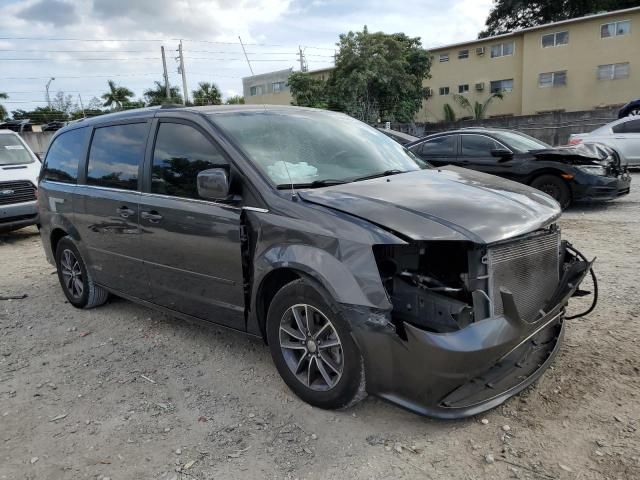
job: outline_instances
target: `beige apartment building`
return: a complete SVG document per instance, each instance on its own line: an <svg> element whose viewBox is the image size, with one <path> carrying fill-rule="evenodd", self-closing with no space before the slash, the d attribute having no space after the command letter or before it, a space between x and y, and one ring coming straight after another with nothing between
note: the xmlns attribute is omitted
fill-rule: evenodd
<svg viewBox="0 0 640 480"><path fill-rule="evenodd" d="M470 115L454 102L453 94L463 94L473 103L485 101L492 92L501 91L505 98L493 102L487 112L487 117L525 115L554 111L578 111L620 105L640 96L640 6L628 9L592 15L521 30L508 34L463 42L431 49L433 60L430 77L423 84L430 89L431 95L417 114L415 120L419 122L435 122L444 120L444 105L451 104L458 118ZM286 80L293 69L242 78L246 103L273 104L290 104L292 99ZM318 78L327 80L332 68L309 72Z"/></svg>
<svg viewBox="0 0 640 480"><path fill-rule="evenodd" d="M472 102L483 102L493 91L502 91L505 99L494 101L488 109L488 116L526 115L552 111L578 111L622 104L640 96L640 7L593 15L530 28L503 35L449 45L432 49L433 59L430 78L424 84L431 89L431 95L416 116L416 121L439 121L444 119L444 105L450 103L459 118L468 115L453 99L454 94L463 94Z"/></svg>

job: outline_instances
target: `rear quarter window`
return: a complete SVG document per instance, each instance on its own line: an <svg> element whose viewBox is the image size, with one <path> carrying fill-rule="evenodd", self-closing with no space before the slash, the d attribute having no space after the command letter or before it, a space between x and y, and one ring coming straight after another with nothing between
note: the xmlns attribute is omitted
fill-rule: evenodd
<svg viewBox="0 0 640 480"><path fill-rule="evenodd" d="M90 130L87 128L79 128L61 134L56 137L50 147L46 156L41 176L41 180L48 180L66 183L77 183L78 166L85 154L88 137Z"/></svg>

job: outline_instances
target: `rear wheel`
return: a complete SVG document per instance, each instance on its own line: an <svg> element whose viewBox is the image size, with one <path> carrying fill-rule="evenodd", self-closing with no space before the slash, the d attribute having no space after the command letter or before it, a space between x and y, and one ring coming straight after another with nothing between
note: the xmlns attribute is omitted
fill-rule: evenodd
<svg viewBox="0 0 640 480"><path fill-rule="evenodd" d="M104 304L108 298L108 292L103 288L94 283L84 262L77 248L69 236L61 239L58 243L55 255L58 277L64 293L70 303L77 308L92 308Z"/></svg>
<svg viewBox="0 0 640 480"><path fill-rule="evenodd" d="M566 209L570 205L571 199L571 194L568 186L562 178L554 175L541 175L533 180L530 185L535 188L542 191L555 199L560 205L562 209Z"/></svg>
<svg viewBox="0 0 640 480"><path fill-rule="evenodd" d="M290 389L303 400L310 404L321 408L330 409L342 408L355 403L364 397L364 370L361 355L351 336L347 323L340 314L337 306L326 292L310 280L300 279L285 285L274 297L269 308L267 322L267 338L273 360L281 376Z"/></svg>

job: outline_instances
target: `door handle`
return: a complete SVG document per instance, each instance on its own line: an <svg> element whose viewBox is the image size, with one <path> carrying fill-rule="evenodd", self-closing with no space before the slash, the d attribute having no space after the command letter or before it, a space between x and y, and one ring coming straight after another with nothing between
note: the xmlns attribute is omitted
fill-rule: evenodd
<svg viewBox="0 0 640 480"><path fill-rule="evenodd" d="M128 206L124 206L117 209L116 208L116 212L122 217L127 218L135 214L135 210L133 210L127 207Z"/></svg>
<svg viewBox="0 0 640 480"><path fill-rule="evenodd" d="M154 210L150 211L144 211L140 214L143 219L147 220L152 223L158 223L163 217L162 215L158 214L158 212Z"/></svg>

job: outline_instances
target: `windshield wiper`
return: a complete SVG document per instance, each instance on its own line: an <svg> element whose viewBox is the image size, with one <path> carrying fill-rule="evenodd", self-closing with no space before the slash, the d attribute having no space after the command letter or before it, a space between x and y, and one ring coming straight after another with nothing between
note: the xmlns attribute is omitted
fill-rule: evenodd
<svg viewBox="0 0 640 480"><path fill-rule="evenodd" d="M396 169L391 169L382 172L352 179L352 181L360 181L377 178L387 176L399 174L407 172L402 170Z"/></svg>
<svg viewBox="0 0 640 480"><path fill-rule="evenodd" d="M301 188L316 188L342 184L349 182L345 180L331 179L324 179L322 180L315 180L311 182L306 183L282 184L277 185L277 189Z"/></svg>

